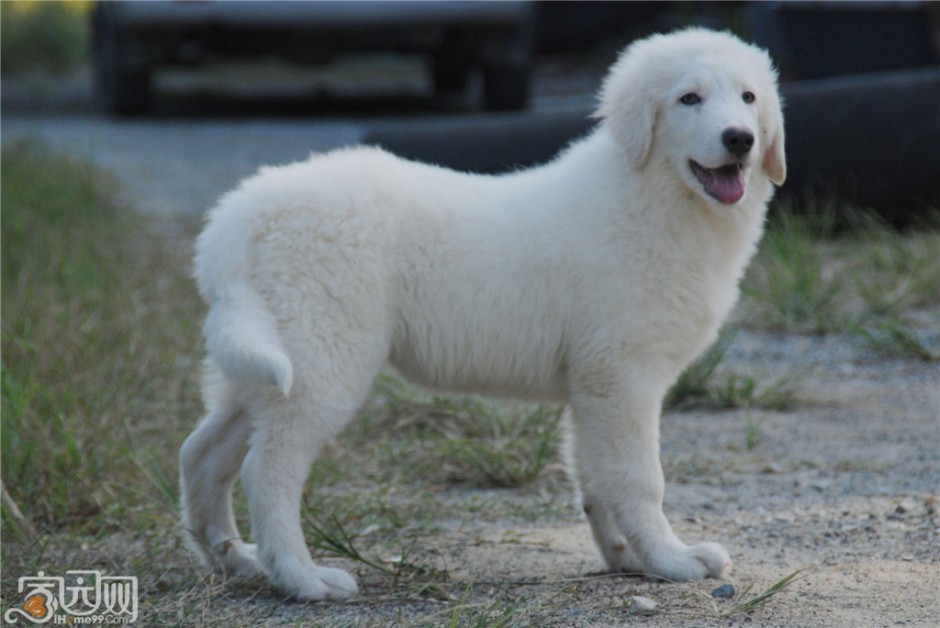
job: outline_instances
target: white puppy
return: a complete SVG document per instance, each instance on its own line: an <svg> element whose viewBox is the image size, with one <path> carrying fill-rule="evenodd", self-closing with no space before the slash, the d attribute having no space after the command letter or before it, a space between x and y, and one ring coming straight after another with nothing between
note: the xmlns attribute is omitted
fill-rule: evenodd
<svg viewBox="0 0 940 628"><path fill-rule="evenodd" d="M220 201L198 241L194 273L209 309L205 330L209 355L204 391L209 414L180 450L185 527L210 566L268 577L286 593L304 600L351 597L358 590L354 579L344 571L317 566L304 543L299 514L301 494L312 461L323 445L351 420L383 366L390 362L408 379L436 389L568 403L571 409L574 470L597 544L610 570L644 573L676 581L719 576L731 562L725 549L714 543L687 546L675 536L662 511L664 480L659 457L659 419L662 397L684 367L715 339L718 327L737 299L737 285L760 237L768 199L785 177L784 136L775 72L767 54L727 34L693 29L639 41L628 48L611 70L601 93L598 128L546 166L502 176L476 176L406 161L374 148L341 150L287 166L263 169ZM241 541L232 513L231 491L239 469L247 494L256 546Z"/></svg>

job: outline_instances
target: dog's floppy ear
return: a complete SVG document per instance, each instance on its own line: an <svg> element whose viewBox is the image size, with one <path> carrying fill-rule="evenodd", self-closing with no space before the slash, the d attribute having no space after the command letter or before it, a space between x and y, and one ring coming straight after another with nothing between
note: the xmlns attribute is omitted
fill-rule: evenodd
<svg viewBox="0 0 940 628"><path fill-rule="evenodd" d="M626 152L629 162L634 168L639 169L645 164L651 148L653 139L653 131L656 119L656 107L654 102L642 94L635 93L626 98L621 98L619 102L613 103L613 109L609 110L602 106L598 113L603 116L603 124L609 131Z"/></svg>
<svg viewBox="0 0 940 628"><path fill-rule="evenodd" d="M779 186L783 184L786 178L785 139L781 101L775 92L770 102L765 106L761 116L761 125L763 145L767 146L762 159L762 168L764 172L773 183Z"/></svg>
<svg viewBox="0 0 940 628"><path fill-rule="evenodd" d="M631 46L623 53L606 78L600 96L600 104L594 117L602 119L602 125L625 151L631 166L638 169L644 165L652 147L654 126L656 122L657 106L651 95L657 92L650 89L643 77L637 75L635 68L638 64L632 59L635 46Z"/></svg>
<svg viewBox="0 0 940 628"><path fill-rule="evenodd" d="M765 153L762 164L763 170L771 181L775 184L779 186L783 184L786 178L786 167L784 149L784 140L782 132L775 136L771 143L770 147Z"/></svg>

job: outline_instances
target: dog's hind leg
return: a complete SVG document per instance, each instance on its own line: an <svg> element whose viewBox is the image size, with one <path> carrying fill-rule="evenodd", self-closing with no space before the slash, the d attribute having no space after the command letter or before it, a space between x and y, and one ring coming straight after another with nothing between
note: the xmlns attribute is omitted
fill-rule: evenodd
<svg viewBox="0 0 940 628"><path fill-rule="evenodd" d="M187 438L180 450L181 499L183 507L183 524L190 544L210 567L217 570L224 570L247 576L262 574L263 570L256 557L256 547L241 540L234 517L232 505L232 489L248 448L248 442L251 431L250 419L244 407L240 405L235 387L208 361L203 381L203 393L209 413L193 433Z"/></svg>
<svg viewBox="0 0 940 628"><path fill-rule="evenodd" d="M356 595L358 588L354 578L342 570L323 567L313 561L304 540L300 516L303 488L312 463L322 446L350 421L365 398L387 355L383 353L374 360L352 355L352 347L338 348L334 346L332 351L312 348L309 353L317 365L297 360L295 382L289 399L273 388L258 399L256 431L252 435L250 448L242 468L242 479L249 501L253 538L258 542L258 556L274 585L293 597L303 600L343 599ZM375 349L363 348L362 354L373 353Z"/></svg>

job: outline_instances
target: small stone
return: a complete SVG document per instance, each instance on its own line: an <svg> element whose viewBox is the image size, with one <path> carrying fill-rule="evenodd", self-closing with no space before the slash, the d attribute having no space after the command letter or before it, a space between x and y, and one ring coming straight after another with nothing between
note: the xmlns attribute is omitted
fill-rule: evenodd
<svg viewBox="0 0 940 628"><path fill-rule="evenodd" d="M736 592L735 587L731 584L725 584L715 588L711 593L711 597L718 599L728 599L733 598Z"/></svg>
<svg viewBox="0 0 940 628"><path fill-rule="evenodd" d="M810 488L820 492L824 492L832 486L832 481L828 479L820 478L810 484Z"/></svg>
<svg viewBox="0 0 940 628"><path fill-rule="evenodd" d="M655 601L649 598L641 596L631 596L628 601L628 607L631 613L635 615L642 615L647 616L657 614L657 605Z"/></svg>
<svg viewBox="0 0 940 628"><path fill-rule="evenodd" d="M940 498L935 496L931 496L926 499L924 504L928 515L932 515L936 514L938 509L938 504L940 504Z"/></svg>

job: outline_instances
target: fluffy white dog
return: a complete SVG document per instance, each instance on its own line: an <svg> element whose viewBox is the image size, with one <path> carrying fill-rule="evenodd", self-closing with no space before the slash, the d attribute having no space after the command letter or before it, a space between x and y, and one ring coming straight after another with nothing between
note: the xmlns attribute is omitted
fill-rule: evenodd
<svg viewBox="0 0 940 628"><path fill-rule="evenodd" d="M684 367L711 343L738 295L737 285L761 235L767 201L785 177L784 134L775 71L766 53L724 33L693 29L634 42L611 69L600 96L599 127L545 166L502 176L477 176L406 161L372 147L341 150L287 166L263 169L219 201L197 243L195 274L210 311L205 326L208 354L204 393L209 413L180 451L185 526L208 565L245 574L266 574L281 590L304 601L349 597L358 589L348 573L316 565L305 546L299 515L302 490L314 456L353 417L381 369L389 362L410 380L439 390L568 403L571 409L573 470L598 547L611 570L644 573L676 581L718 576L731 564L727 551L715 542L689 546L676 537L662 511L664 480L659 457L659 418L662 397ZM257 546L241 541L232 513L231 492L240 469Z"/></svg>

